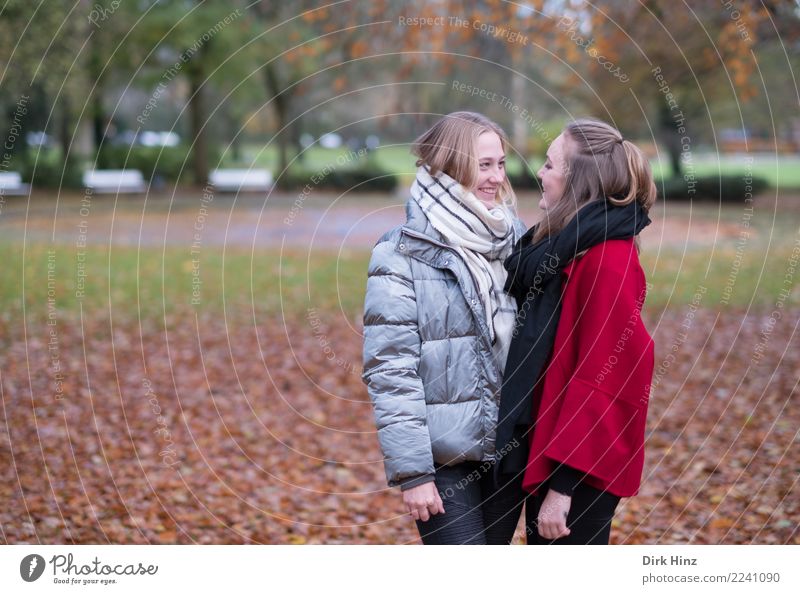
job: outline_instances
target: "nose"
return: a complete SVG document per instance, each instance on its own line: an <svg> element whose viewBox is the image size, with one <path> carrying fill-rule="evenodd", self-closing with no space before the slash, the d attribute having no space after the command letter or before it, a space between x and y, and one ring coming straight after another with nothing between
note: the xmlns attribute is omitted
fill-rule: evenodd
<svg viewBox="0 0 800 594"><path fill-rule="evenodd" d="M498 184L502 182L503 176L499 168L494 166L491 171L489 179L490 182Z"/></svg>
<svg viewBox="0 0 800 594"><path fill-rule="evenodd" d="M545 171L544 164L537 172L537 178L538 176L541 180L543 178L544 174L544 169Z"/></svg>

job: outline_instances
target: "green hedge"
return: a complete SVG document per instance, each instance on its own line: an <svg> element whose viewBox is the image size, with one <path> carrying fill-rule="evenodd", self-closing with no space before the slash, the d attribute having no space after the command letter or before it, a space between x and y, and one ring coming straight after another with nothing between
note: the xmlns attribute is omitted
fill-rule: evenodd
<svg viewBox="0 0 800 594"><path fill-rule="evenodd" d="M765 178L759 177L746 178L740 175L714 175L695 178L693 185L694 193L690 193L689 182L683 178L671 178L655 180L659 198L667 200L695 200L731 203L743 203L748 194L753 197L769 188L769 183ZM539 180L524 172L508 176L512 186L515 190L540 190Z"/></svg>
<svg viewBox="0 0 800 594"><path fill-rule="evenodd" d="M690 184L686 179L677 177L669 178L655 181L659 197L666 200L681 201L696 200L729 203L743 203L748 196L753 197L769 188L769 183L766 179L759 177L746 178L741 175L714 175L695 178L692 185L694 192L690 192Z"/></svg>
<svg viewBox="0 0 800 594"><path fill-rule="evenodd" d="M361 168L334 168L310 171L298 168L293 168L276 180L277 187L283 189L301 189L307 186L314 188L340 191L361 192L393 192L398 186L398 176L372 164Z"/></svg>
<svg viewBox="0 0 800 594"><path fill-rule="evenodd" d="M520 173L507 176L514 190L539 190L541 189L539 180L535 175L531 174L525 169Z"/></svg>
<svg viewBox="0 0 800 594"><path fill-rule="evenodd" d="M25 183L31 184L33 188L80 188L82 184L82 171L75 159L69 159L65 162L51 159L41 159L34 165L33 159L19 164L20 173Z"/></svg>
<svg viewBox="0 0 800 594"><path fill-rule="evenodd" d="M96 169L121 169L138 170L142 172L146 182L155 176L165 181L192 181L192 163L188 145L181 145L174 147L149 147L137 146L131 147L123 145L118 146L104 145L97 156ZM210 150L209 162L213 168L219 160L219 155ZM204 183L205 179L199 182Z"/></svg>

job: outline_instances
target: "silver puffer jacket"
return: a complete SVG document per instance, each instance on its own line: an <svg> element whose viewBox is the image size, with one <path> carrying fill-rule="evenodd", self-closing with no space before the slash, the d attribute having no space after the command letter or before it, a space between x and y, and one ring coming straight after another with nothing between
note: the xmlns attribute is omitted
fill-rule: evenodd
<svg viewBox="0 0 800 594"><path fill-rule="evenodd" d="M384 235L375 246L369 266L364 315L363 378L372 401L389 486L421 484L433 478L434 462L447 465L465 461L488 461L494 459L496 425L502 376L493 354L483 307L467 266L431 225L418 204L412 199L406 204L407 222ZM515 218L515 234L518 239L525 230L523 224Z"/></svg>

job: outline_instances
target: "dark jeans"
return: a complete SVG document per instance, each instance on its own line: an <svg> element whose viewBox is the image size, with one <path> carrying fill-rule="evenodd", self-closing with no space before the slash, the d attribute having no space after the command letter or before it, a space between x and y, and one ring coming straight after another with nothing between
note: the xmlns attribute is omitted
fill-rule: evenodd
<svg viewBox="0 0 800 594"><path fill-rule="evenodd" d="M450 466L435 466L435 483L443 503L445 514L432 515L427 522L417 521L417 525L423 544L510 544L519 519L526 494L521 487L521 478L497 488L493 478L493 463L464 462Z"/></svg>
<svg viewBox="0 0 800 594"><path fill-rule="evenodd" d="M620 498L607 492L596 489L581 482L574 491L569 512L567 518L567 527L571 532L569 536L554 540L545 539L538 534L537 521L539 510L549 489L544 485L538 490L536 496L529 496L526 508L526 528L527 544L543 545L547 544L566 545L590 544L599 545L608 545L612 520Z"/></svg>

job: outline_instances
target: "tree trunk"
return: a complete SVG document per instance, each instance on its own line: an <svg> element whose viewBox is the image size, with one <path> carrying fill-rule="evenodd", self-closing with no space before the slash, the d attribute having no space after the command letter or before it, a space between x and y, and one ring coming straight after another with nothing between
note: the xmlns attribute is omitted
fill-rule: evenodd
<svg viewBox="0 0 800 594"><path fill-rule="evenodd" d="M103 82L101 79L102 67L102 52L99 43L99 37L95 35L91 41L89 59L89 69L90 81L93 85L91 104L91 112L93 135L93 141L96 155L99 151L105 136L105 131L104 127L106 122L103 100L104 93Z"/></svg>
<svg viewBox="0 0 800 594"><path fill-rule="evenodd" d="M5 109L4 109L6 116L3 128L0 128L3 133L2 138L6 139L4 143L0 145L0 158L4 153L9 155L12 166L16 166L18 162L17 156L24 156L27 152L27 145L25 137L27 128L26 115L21 115L20 111L18 111L17 104L11 104ZM11 143L12 135L12 128L15 140ZM26 109L30 112L30 101Z"/></svg>
<svg viewBox="0 0 800 594"><path fill-rule="evenodd" d="M102 99L102 92L98 84L94 90L92 102L93 103L92 114L93 134L95 153L99 152L105 136L105 131L104 127L105 123L105 117Z"/></svg>
<svg viewBox="0 0 800 594"><path fill-rule="evenodd" d="M277 138L279 154L279 174L284 173L288 169L289 155L289 146L290 132L287 127L288 115L288 101L286 95L281 93L281 89L278 81L277 74L271 66L267 65L264 69L265 75L265 83L268 95L272 98L272 103L277 122Z"/></svg>
<svg viewBox="0 0 800 594"><path fill-rule="evenodd" d="M194 180L197 184L203 185L207 183L209 171L207 135L205 129L206 118L204 97L205 93L204 86L205 75L202 66L202 56L199 56L197 62L189 72L190 86L189 110L192 140L192 157Z"/></svg>
<svg viewBox="0 0 800 594"><path fill-rule="evenodd" d="M681 158L681 145L680 136L677 131L675 121L673 120L671 111L668 105L662 102L659 111L659 126L662 140L668 155L670 167L670 172L672 177L683 177Z"/></svg>
<svg viewBox="0 0 800 594"><path fill-rule="evenodd" d="M529 157L528 150L528 134L527 125L523 118L516 114L512 111L512 124L511 128L512 132L512 144L514 149L519 152L519 156L523 159L523 166ZM525 95L525 81L520 73L522 70L522 66L515 63L511 75L511 86L510 97L513 104L518 106L527 104L524 99Z"/></svg>
<svg viewBox="0 0 800 594"><path fill-rule="evenodd" d="M71 140L70 136L71 112L71 108L70 103L66 96L62 96L61 101L61 119L59 127L59 142L62 153L62 160L66 163L70 156L70 148Z"/></svg>
<svg viewBox="0 0 800 594"><path fill-rule="evenodd" d="M287 171L289 162L289 147L288 134L286 130L282 130L284 131L279 133L277 138L279 151L279 165L280 173L284 174ZM278 123L279 129L284 128L285 124L285 115L282 110L276 110L279 114Z"/></svg>

